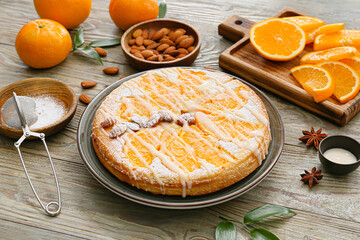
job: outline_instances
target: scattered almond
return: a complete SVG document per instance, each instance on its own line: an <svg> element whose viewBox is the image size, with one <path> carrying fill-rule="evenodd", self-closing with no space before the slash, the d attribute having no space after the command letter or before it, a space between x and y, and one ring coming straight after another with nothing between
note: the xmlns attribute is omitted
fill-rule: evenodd
<svg viewBox="0 0 360 240"><path fill-rule="evenodd" d="M132 34L132 38L127 42L130 46L130 53L137 57L141 59L145 59L151 61L171 61L180 58L184 57L195 49L194 45L195 41L194 37L190 35L186 35L186 29L180 28L173 30L164 27L159 30L149 29L139 29L135 30Z"/></svg>
<svg viewBox="0 0 360 240"><path fill-rule="evenodd" d="M107 51L104 49L99 47L95 47L94 50L98 53L100 57L104 57L107 56Z"/></svg>
<svg viewBox="0 0 360 240"><path fill-rule="evenodd" d="M79 96L79 100L84 103L87 104L89 104L90 103L92 99L87 95L86 94L82 94Z"/></svg>
<svg viewBox="0 0 360 240"><path fill-rule="evenodd" d="M89 88L93 87L97 85L97 83L93 81L82 81L81 84L82 88L86 89Z"/></svg>
<svg viewBox="0 0 360 240"><path fill-rule="evenodd" d="M106 67L108 68L104 68L103 71L104 73L110 75L114 75L118 73L119 71L120 70L116 67Z"/></svg>
<svg viewBox="0 0 360 240"><path fill-rule="evenodd" d="M217 70L215 68L208 66L203 67L206 69L213 70Z"/></svg>

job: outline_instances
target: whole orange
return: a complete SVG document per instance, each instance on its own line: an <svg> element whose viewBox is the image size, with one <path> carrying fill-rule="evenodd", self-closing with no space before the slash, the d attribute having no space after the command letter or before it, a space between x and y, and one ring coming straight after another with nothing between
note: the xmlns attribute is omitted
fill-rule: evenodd
<svg viewBox="0 0 360 240"><path fill-rule="evenodd" d="M113 21L121 30L125 30L137 23L148 20L157 18L159 12L159 8L156 0L111 0L109 7L109 12L111 17Z"/></svg>
<svg viewBox="0 0 360 240"><path fill-rule="evenodd" d="M79 25L86 20L90 13L91 9L91 0L34 0L34 4L37 12L40 18L51 19L56 21L60 23L68 29L74 28Z"/></svg>
<svg viewBox="0 0 360 240"><path fill-rule="evenodd" d="M50 68L62 62L67 57L70 52L72 47L72 43L70 35L64 26L52 20L44 19L38 19L24 25L17 35L15 43L16 50L21 60L26 64L34 68Z"/></svg>

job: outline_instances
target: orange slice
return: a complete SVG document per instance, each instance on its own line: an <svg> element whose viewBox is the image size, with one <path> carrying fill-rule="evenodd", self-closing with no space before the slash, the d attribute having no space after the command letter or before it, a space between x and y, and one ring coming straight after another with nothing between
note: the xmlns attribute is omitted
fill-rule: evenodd
<svg viewBox="0 0 360 240"><path fill-rule="evenodd" d="M291 59L295 57L304 49L305 45L305 34L303 30L296 24L292 22L279 18L269 18L253 25L250 31L250 39L251 43L259 54L265 58L272 60L279 61L286 61Z"/></svg>
<svg viewBox="0 0 360 240"><path fill-rule="evenodd" d="M314 42L315 37L322 34L334 33L344 29L345 28L345 24L343 23L333 23L335 24L330 24L324 25L312 31L306 32L306 44L308 44Z"/></svg>
<svg viewBox="0 0 360 240"><path fill-rule="evenodd" d="M335 82L335 86L334 95L342 104L347 102L356 96L360 89L360 82L359 77L355 70L347 65L341 62L336 62L333 61L329 62L324 62L319 64L319 66L325 68L331 75Z"/></svg>
<svg viewBox="0 0 360 240"><path fill-rule="evenodd" d="M330 74L327 70L321 67L312 65L301 65L291 69L291 72L294 77L303 87L314 99L317 103L322 101L330 97L333 93L335 88L335 84L333 79Z"/></svg>
<svg viewBox="0 0 360 240"><path fill-rule="evenodd" d="M307 16L296 16L292 17L286 17L282 19L284 19L292 22L300 26L305 32L309 31L313 31L313 30L318 28L323 25L324 25L324 21L318 18Z"/></svg>
<svg viewBox="0 0 360 240"><path fill-rule="evenodd" d="M346 58L350 58L355 56L359 56L359 53L355 47L335 47L337 48L328 49L316 52L311 52L303 56L300 61L300 64L315 64L326 61L335 61L340 60Z"/></svg>
<svg viewBox="0 0 360 240"><path fill-rule="evenodd" d="M347 65L354 69L355 71L359 76L360 78L360 57L351 57L353 58L348 58L340 60L339 61L346 64Z"/></svg>
<svg viewBox="0 0 360 240"><path fill-rule="evenodd" d="M318 51L321 50L326 49L343 46L352 46L357 48L360 49L360 30L340 30L340 31L333 33L317 35L314 41L314 51Z"/></svg>

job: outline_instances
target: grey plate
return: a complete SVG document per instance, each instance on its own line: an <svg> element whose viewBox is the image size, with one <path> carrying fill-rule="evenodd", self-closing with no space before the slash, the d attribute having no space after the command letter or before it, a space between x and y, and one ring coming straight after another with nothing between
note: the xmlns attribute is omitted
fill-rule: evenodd
<svg viewBox="0 0 360 240"><path fill-rule="evenodd" d="M239 196L259 184L270 172L276 163L281 153L284 143L284 132L282 120L277 109L265 94L250 84L241 79L234 77L250 87L260 96L267 110L270 120L271 134L272 140L269 147L269 152L266 158L258 168L248 176L242 180L222 190L213 193L200 196L187 196L185 199L180 196L176 196L156 195L139 189L119 180L108 171L100 162L93 148L91 140L91 132L93 119L96 111L106 96L123 83L131 79L140 76L146 72L141 72L127 77L114 83L99 93L86 108L82 115L78 126L77 139L78 150L86 166L92 175L104 186L115 193L125 198L135 202L155 207L173 209L190 209L206 207L225 202ZM195 70L203 70L198 68Z"/></svg>

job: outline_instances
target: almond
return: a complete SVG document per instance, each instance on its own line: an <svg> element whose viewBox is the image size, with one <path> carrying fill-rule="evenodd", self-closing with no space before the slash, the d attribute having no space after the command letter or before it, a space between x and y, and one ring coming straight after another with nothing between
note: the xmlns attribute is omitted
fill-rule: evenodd
<svg viewBox="0 0 360 240"><path fill-rule="evenodd" d="M180 54L175 57L177 58L181 58L186 56L186 54Z"/></svg>
<svg viewBox="0 0 360 240"><path fill-rule="evenodd" d="M132 35L134 37L132 38L136 38L135 39L143 34L143 31L140 29L138 29L134 31Z"/></svg>
<svg viewBox="0 0 360 240"><path fill-rule="evenodd" d="M153 35L152 40L157 40L162 38L164 34L164 32L160 30L158 31Z"/></svg>
<svg viewBox="0 0 360 240"><path fill-rule="evenodd" d="M184 32L180 31L182 30L177 30L173 33L175 34L172 34L171 40L174 41L176 41L180 36L184 35Z"/></svg>
<svg viewBox="0 0 360 240"><path fill-rule="evenodd" d="M133 54L136 58L137 57L141 59L145 59L144 58L140 52L141 51L138 51Z"/></svg>
<svg viewBox="0 0 360 240"><path fill-rule="evenodd" d="M142 46L143 44L143 40L144 40L142 36L138 36L135 41L138 46Z"/></svg>
<svg viewBox="0 0 360 240"><path fill-rule="evenodd" d="M148 39L152 39L152 38L156 32L156 30L152 30L149 32Z"/></svg>
<svg viewBox="0 0 360 240"><path fill-rule="evenodd" d="M135 40L136 39L130 39L128 43L130 45L134 45L136 43Z"/></svg>
<svg viewBox="0 0 360 240"><path fill-rule="evenodd" d="M93 87L97 85L97 83L92 81L82 81L81 84L82 88L86 89L89 88Z"/></svg>
<svg viewBox="0 0 360 240"><path fill-rule="evenodd" d="M171 46L174 45L174 42L167 38L163 38L158 42L167 44Z"/></svg>
<svg viewBox="0 0 360 240"><path fill-rule="evenodd" d="M194 42L194 38L193 37L189 37L185 39L181 41L180 40L179 47L186 48L187 48L193 45Z"/></svg>
<svg viewBox="0 0 360 240"><path fill-rule="evenodd" d="M188 35L183 35L179 37L178 37L175 42L176 46L177 45L183 40L189 37Z"/></svg>
<svg viewBox="0 0 360 240"><path fill-rule="evenodd" d="M136 49L132 49L131 48L130 53L135 54L135 52L140 52L140 50Z"/></svg>
<svg viewBox="0 0 360 240"><path fill-rule="evenodd" d="M158 60L158 56L156 55L154 55L150 57L145 60L153 61L157 61Z"/></svg>
<svg viewBox="0 0 360 240"><path fill-rule="evenodd" d="M159 45L160 47L160 43L154 43L149 45L145 48L148 49L153 49L158 47Z"/></svg>
<svg viewBox="0 0 360 240"><path fill-rule="evenodd" d="M176 50L176 47L175 46L171 46L165 50L164 53L165 54L167 54L172 51Z"/></svg>
<svg viewBox="0 0 360 240"><path fill-rule="evenodd" d="M164 58L163 61L170 61L175 60L175 58L167 54L162 57Z"/></svg>
<svg viewBox="0 0 360 240"><path fill-rule="evenodd" d="M148 58L152 56L153 55L154 55L153 51L149 50L144 50L140 52L141 54L144 58Z"/></svg>
<svg viewBox="0 0 360 240"><path fill-rule="evenodd" d="M146 28L145 31L144 29L142 35L143 39L147 39L149 34L149 32Z"/></svg>
<svg viewBox="0 0 360 240"><path fill-rule="evenodd" d="M134 45L130 47L133 49L136 49L142 51L140 50L145 50L145 47L143 46L138 46Z"/></svg>
<svg viewBox="0 0 360 240"><path fill-rule="evenodd" d="M159 52L156 50L152 49L150 50L154 53L152 54L159 55Z"/></svg>
<svg viewBox="0 0 360 240"><path fill-rule="evenodd" d="M170 31L170 33L168 35L169 39L172 39L175 32L176 31Z"/></svg>
<svg viewBox="0 0 360 240"><path fill-rule="evenodd" d="M155 41L148 39L144 39L143 44L145 46L147 46L151 44L155 43Z"/></svg>
<svg viewBox="0 0 360 240"><path fill-rule="evenodd" d="M182 54L188 54L189 52L184 48L178 48L177 50Z"/></svg>
<svg viewBox="0 0 360 240"><path fill-rule="evenodd" d="M195 47L193 46L192 46L187 49L190 54L193 50L194 52Z"/></svg>
<svg viewBox="0 0 360 240"><path fill-rule="evenodd" d="M100 57L104 57L107 56L107 51L104 49L99 47L95 47L94 50L98 53Z"/></svg>
<svg viewBox="0 0 360 240"><path fill-rule="evenodd" d="M159 52L161 52L165 50L169 47L169 44L164 43L164 44L159 45L156 50Z"/></svg>
<svg viewBox="0 0 360 240"><path fill-rule="evenodd" d="M106 67L108 68L104 68L103 71L104 73L110 75L114 75L118 73L119 71L120 70L116 67Z"/></svg>
<svg viewBox="0 0 360 240"><path fill-rule="evenodd" d="M163 61L163 55L160 54L158 57L158 61L161 62Z"/></svg>
<svg viewBox="0 0 360 240"><path fill-rule="evenodd" d="M168 54L174 57L175 57L181 53L177 50L172 50L174 51L170 51Z"/></svg>
<svg viewBox="0 0 360 240"><path fill-rule="evenodd" d="M164 34L164 35L168 35L169 34L171 30L167 28L162 28L158 31L162 31Z"/></svg>
<svg viewBox="0 0 360 240"><path fill-rule="evenodd" d="M183 33L184 35L186 32L186 30L182 28L178 28L178 29L175 30L178 31L179 31Z"/></svg>
<svg viewBox="0 0 360 240"><path fill-rule="evenodd" d="M79 100L84 103L87 104L89 104L90 103L92 99L87 95L86 94L82 94L79 96Z"/></svg>

